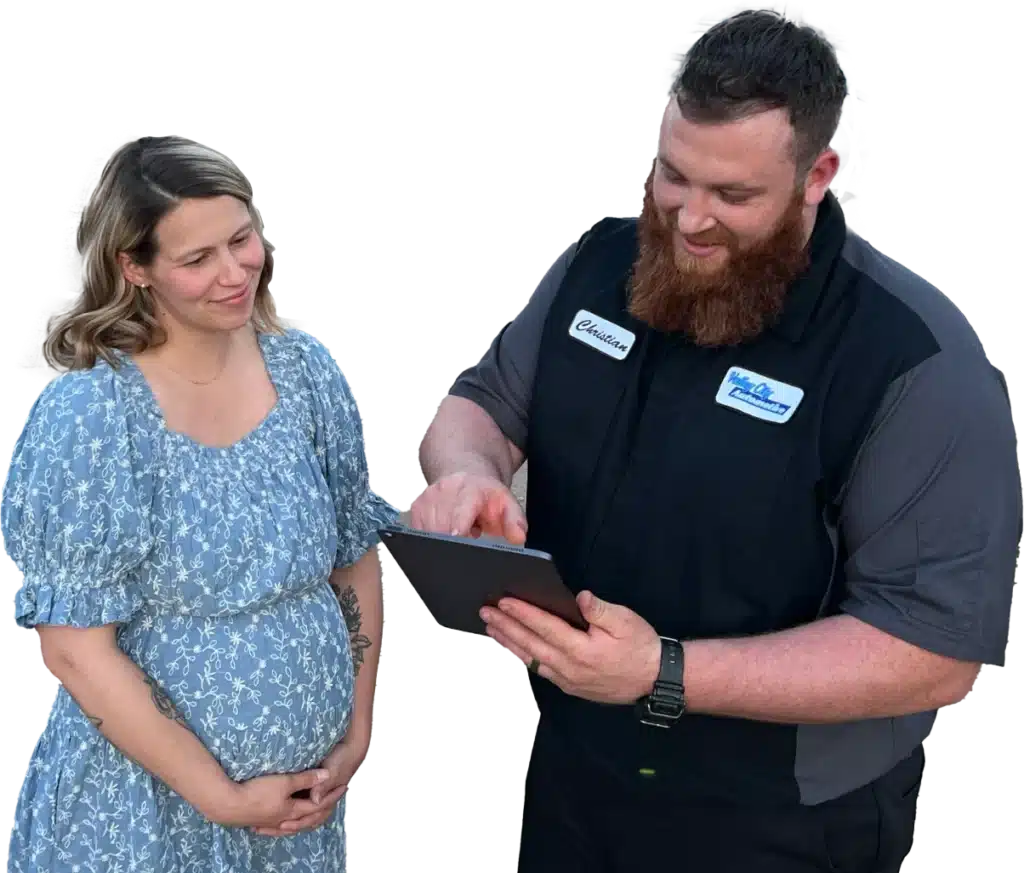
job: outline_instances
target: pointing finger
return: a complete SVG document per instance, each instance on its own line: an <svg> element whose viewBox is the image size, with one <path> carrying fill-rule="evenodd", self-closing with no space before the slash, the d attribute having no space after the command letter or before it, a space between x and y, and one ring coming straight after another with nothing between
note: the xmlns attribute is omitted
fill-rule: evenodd
<svg viewBox="0 0 1024 873"><path fill-rule="evenodd" d="M484 493L478 488L471 487L460 491L450 517L450 533L454 536L466 536L477 522L484 505Z"/></svg>

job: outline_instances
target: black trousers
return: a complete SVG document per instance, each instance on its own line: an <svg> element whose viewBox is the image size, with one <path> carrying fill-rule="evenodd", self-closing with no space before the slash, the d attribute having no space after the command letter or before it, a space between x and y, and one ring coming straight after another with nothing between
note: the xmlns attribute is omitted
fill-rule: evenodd
<svg viewBox="0 0 1024 873"><path fill-rule="evenodd" d="M778 808L744 807L702 807L698 805L672 804L625 793L608 778L574 772L573 756L563 740L541 722L528 769L518 873L617 873L671 870L680 873L888 873L898 872L912 845L918 793L925 756L921 748L876 781L839 798L819 805Z"/></svg>

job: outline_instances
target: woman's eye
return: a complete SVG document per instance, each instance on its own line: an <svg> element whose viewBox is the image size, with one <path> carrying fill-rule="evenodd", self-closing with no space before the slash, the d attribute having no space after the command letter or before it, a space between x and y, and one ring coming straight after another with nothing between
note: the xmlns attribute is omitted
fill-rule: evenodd
<svg viewBox="0 0 1024 873"><path fill-rule="evenodd" d="M252 231L250 230L239 236L234 238L231 242L231 246L235 247L246 244L251 237ZM208 257L208 253L204 253L189 261L185 262L185 266L193 267L202 264Z"/></svg>

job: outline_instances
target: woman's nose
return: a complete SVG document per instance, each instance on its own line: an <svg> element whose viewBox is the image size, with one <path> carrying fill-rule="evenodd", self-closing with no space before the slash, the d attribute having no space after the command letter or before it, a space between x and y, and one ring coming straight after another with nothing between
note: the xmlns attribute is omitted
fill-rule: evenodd
<svg viewBox="0 0 1024 873"><path fill-rule="evenodd" d="M222 261L221 284L228 286L238 285L245 281L246 275L245 270L233 254L227 253Z"/></svg>

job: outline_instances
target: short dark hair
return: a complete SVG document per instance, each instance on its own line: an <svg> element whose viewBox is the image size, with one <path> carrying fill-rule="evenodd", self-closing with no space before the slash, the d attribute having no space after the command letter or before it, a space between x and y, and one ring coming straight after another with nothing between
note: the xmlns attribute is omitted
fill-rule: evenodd
<svg viewBox="0 0 1024 873"><path fill-rule="evenodd" d="M705 32L686 54L670 89L684 117L695 122L717 123L736 120L761 111L786 108L794 131L795 159L799 172L805 172L829 145L837 129L847 93L847 82L832 45L822 34L809 26L796 24L777 12L769 10L747 10L725 19Z"/></svg>

